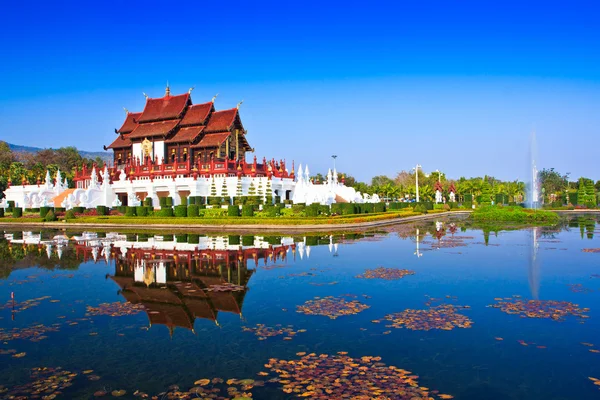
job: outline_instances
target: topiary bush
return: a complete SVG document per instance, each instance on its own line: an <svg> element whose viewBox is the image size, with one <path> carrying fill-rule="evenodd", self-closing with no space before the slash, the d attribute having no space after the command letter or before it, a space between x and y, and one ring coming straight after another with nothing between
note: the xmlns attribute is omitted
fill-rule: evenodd
<svg viewBox="0 0 600 400"><path fill-rule="evenodd" d="M472 202L468 202L466 201L462 203L463 207L468 209L472 209L473 204Z"/></svg>
<svg viewBox="0 0 600 400"><path fill-rule="evenodd" d="M12 213L13 218L18 218L22 217L23 213L23 209L20 207L14 207Z"/></svg>
<svg viewBox="0 0 600 400"><path fill-rule="evenodd" d="M75 213L79 214L83 214L85 211L85 207L74 207L72 208Z"/></svg>
<svg viewBox="0 0 600 400"><path fill-rule="evenodd" d="M187 243L188 239L188 235L186 234L178 234L177 236L176 234L176 239L177 243Z"/></svg>
<svg viewBox="0 0 600 400"><path fill-rule="evenodd" d="M187 206L185 205L179 205L174 207L174 216L177 217L187 217Z"/></svg>
<svg viewBox="0 0 600 400"><path fill-rule="evenodd" d="M148 207L146 206L137 206L135 210L137 216L143 217L148 216Z"/></svg>
<svg viewBox="0 0 600 400"><path fill-rule="evenodd" d="M250 235L243 235L242 238L242 245L245 246L253 246L254 244L254 240L255 240L254 236Z"/></svg>
<svg viewBox="0 0 600 400"><path fill-rule="evenodd" d="M190 217L198 217L199 215L199 206L194 203L187 206L187 216ZM192 197L189 198L192 199Z"/></svg>
<svg viewBox="0 0 600 400"><path fill-rule="evenodd" d="M413 211L415 212L424 213L422 214L427 214L427 209L425 205L423 204L418 204L414 207Z"/></svg>
<svg viewBox="0 0 600 400"><path fill-rule="evenodd" d="M136 207L134 206L127 206L125 214L125 216L130 217L132 217L136 216Z"/></svg>
<svg viewBox="0 0 600 400"><path fill-rule="evenodd" d="M239 217L240 215L240 210L238 205L229 205L227 209L227 215L230 217Z"/></svg>
<svg viewBox="0 0 600 400"><path fill-rule="evenodd" d="M247 204L242 206L241 215L243 217L253 217L254 215L254 208L251 204Z"/></svg>
<svg viewBox="0 0 600 400"><path fill-rule="evenodd" d="M200 235L196 234L188 234L188 243L191 244L199 244L199 241ZM188 217L189 215L189 209L188 211Z"/></svg>
<svg viewBox="0 0 600 400"><path fill-rule="evenodd" d="M0 218L5 216L5 209L0 207Z"/></svg>
<svg viewBox="0 0 600 400"><path fill-rule="evenodd" d="M151 197L146 197L144 200L143 205L149 207L153 207L153 201Z"/></svg>
<svg viewBox="0 0 600 400"><path fill-rule="evenodd" d="M239 235L229 235L228 238L228 244L231 245L239 245L240 243L240 239L241 239Z"/></svg>
<svg viewBox="0 0 600 400"><path fill-rule="evenodd" d="M208 204L210 205L217 206L221 204L221 202L222 198L218 196L209 196L208 199Z"/></svg>
<svg viewBox="0 0 600 400"><path fill-rule="evenodd" d="M278 208L274 206L267 205L263 207L263 214L267 217L275 217L279 215Z"/></svg>
<svg viewBox="0 0 600 400"><path fill-rule="evenodd" d="M40 217L45 218L48 213L53 207L40 207L39 211L40 215Z"/></svg>
<svg viewBox="0 0 600 400"><path fill-rule="evenodd" d="M55 214L53 209L51 208L47 213L44 219L46 222L50 222L57 221L57 218Z"/></svg>
<svg viewBox="0 0 600 400"><path fill-rule="evenodd" d="M314 217L318 216L319 212L318 204L311 204L310 206L306 206L304 209L305 216L308 217Z"/></svg>
<svg viewBox="0 0 600 400"><path fill-rule="evenodd" d="M70 209L66 211L65 215L65 219L67 220L71 220L76 218L76 216L73 210L71 209Z"/></svg>
<svg viewBox="0 0 600 400"><path fill-rule="evenodd" d="M167 198L165 197L160 197L159 200L159 205L162 209L163 208L167 207Z"/></svg>

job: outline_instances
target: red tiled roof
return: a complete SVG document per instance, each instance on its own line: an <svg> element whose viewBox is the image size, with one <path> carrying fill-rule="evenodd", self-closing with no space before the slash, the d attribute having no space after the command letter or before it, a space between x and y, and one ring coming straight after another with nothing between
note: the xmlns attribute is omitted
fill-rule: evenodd
<svg viewBox="0 0 600 400"><path fill-rule="evenodd" d="M147 99L144 110L139 118L138 122L142 123L177 118L181 115L189 101L190 96L187 92L186 94L174 96L166 96L162 98L150 99L152 98Z"/></svg>
<svg viewBox="0 0 600 400"><path fill-rule="evenodd" d="M167 143L180 143L185 142L189 143L194 141L198 136L198 135L202 133L204 126L192 126L190 127L184 127L179 129L175 135L171 138L165 141Z"/></svg>
<svg viewBox="0 0 600 400"><path fill-rule="evenodd" d="M227 139L231 132L222 132L218 133L207 134L202 138L198 144L191 147L195 148L200 148L217 147L223 143Z"/></svg>
<svg viewBox="0 0 600 400"><path fill-rule="evenodd" d="M107 149L115 149L128 147L132 145L130 138L129 140L129 135L123 135L123 139L121 135L119 135L113 142L113 143L108 146L107 145Z"/></svg>
<svg viewBox="0 0 600 400"><path fill-rule="evenodd" d="M143 113L132 113L128 112L125 120L123 124L120 129L118 129L117 133L122 133L124 134L129 133L133 131L137 125L137 121L140 116Z"/></svg>
<svg viewBox="0 0 600 400"><path fill-rule="evenodd" d="M136 127L133 132L129 134L129 139L162 136L166 135L174 129L178 125L179 120L169 120L171 121L166 121L140 124Z"/></svg>
<svg viewBox="0 0 600 400"><path fill-rule="evenodd" d="M189 107L180 123L181 126L198 125L204 125L210 113L214 111L214 105L211 101L207 103L194 105Z"/></svg>
<svg viewBox="0 0 600 400"><path fill-rule="evenodd" d="M212 113L206 128L204 132L218 132L227 131L231 129L234 122L238 113L237 107L232 109L228 110L219 111Z"/></svg>

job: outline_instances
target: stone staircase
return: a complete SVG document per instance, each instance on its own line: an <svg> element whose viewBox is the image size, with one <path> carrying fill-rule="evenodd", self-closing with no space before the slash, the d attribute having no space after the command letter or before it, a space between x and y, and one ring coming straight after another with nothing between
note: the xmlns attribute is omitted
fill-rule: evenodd
<svg viewBox="0 0 600 400"><path fill-rule="evenodd" d="M57 196L55 196L52 200L54 204L54 207L62 207L61 205L62 203L68 195L73 193L76 190L74 189L67 189Z"/></svg>

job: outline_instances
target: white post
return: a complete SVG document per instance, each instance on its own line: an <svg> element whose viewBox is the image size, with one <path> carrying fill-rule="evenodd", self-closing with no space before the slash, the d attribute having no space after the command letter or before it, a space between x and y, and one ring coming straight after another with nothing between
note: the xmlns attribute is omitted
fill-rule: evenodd
<svg viewBox="0 0 600 400"><path fill-rule="evenodd" d="M416 202L418 203L420 199L419 196L418 176L418 169L422 167L418 164L417 164L415 168L413 168L415 172L416 182Z"/></svg>

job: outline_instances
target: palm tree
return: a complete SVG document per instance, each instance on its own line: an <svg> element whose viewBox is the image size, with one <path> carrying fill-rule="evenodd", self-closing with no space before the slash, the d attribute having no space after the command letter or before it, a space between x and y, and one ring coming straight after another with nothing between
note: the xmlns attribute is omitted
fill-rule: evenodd
<svg viewBox="0 0 600 400"><path fill-rule="evenodd" d="M430 201L432 200L434 196L434 192L431 186L427 185L424 185L419 187L420 200L423 201Z"/></svg>

